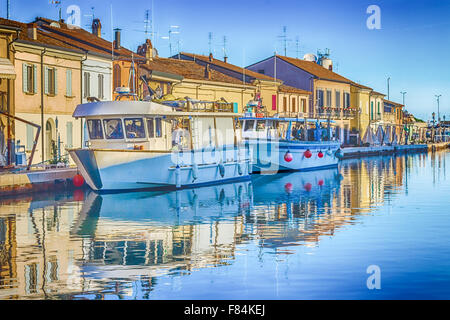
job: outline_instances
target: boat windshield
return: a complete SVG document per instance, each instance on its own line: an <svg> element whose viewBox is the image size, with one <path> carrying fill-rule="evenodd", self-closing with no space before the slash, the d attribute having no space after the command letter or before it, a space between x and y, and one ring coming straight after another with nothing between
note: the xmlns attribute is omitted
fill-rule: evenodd
<svg viewBox="0 0 450 320"><path fill-rule="evenodd" d="M103 121L104 125L105 133L107 139L124 139L124 137L121 119L104 119Z"/></svg>
<svg viewBox="0 0 450 320"><path fill-rule="evenodd" d="M127 118L125 119L124 119L126 135L127 139L142 139L146 138L145 129L144 123L142 118Z"/></svg>
<svg viewBox="0 0 450 320"><path fill-rule="evenodd" d="M246 120L245 123L244 127L244 131L248 131L253 130L254 124L254 120Z"/></svg>
<svg viewBox="0 0 450 320"><path fill-rule="evenodd" d="M97 119L91 119L87 120L87 125L90 139L94 140L103 139L103 133L101 124L101 120Z"/></svg>

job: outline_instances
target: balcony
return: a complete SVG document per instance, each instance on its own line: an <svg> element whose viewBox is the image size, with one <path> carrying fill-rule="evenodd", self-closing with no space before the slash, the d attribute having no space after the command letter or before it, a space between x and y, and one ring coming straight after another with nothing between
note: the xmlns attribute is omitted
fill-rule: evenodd
<svg viewBox="0 0 450 320"><path fill-rule="evenodd" d="M318 108L315 117L317 117L323 119L327 119L329 118L334 120L345 119L350 119L355 117L356 113L357 112L353 109L347 108L335 108L326 107L322 108Z"/></svg>

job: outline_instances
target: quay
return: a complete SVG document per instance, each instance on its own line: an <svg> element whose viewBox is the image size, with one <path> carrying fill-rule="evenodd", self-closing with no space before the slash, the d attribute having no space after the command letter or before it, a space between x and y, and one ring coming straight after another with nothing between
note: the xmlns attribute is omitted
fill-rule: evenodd
<svg viewBox="0 0 450 320"><path fill-rule="evenodd" d="M73 179L77 172L77 168L53 168L55 169L25 171L19 172L8 172L0 173L0 197L28 193L50 191L58 189L66 189L73 188Z"/></svg>
<svg viewBox="0 0 450 320"><path fill-rule="evenodd" d="M381 155L394 154L409 153L416 152L423 152L434 151L444 149L449 147L450 142L442 142L438 143L423 144L409 145L383 146L355 147L350 147L342 148L342 159L357 158L367 156Z"/></svg>

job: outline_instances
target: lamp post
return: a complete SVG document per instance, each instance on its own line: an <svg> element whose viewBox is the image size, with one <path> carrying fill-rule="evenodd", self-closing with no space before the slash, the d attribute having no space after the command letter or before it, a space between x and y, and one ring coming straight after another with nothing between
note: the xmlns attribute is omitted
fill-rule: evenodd
<svg viewBox="0 0 450 320"><path fill-rule="evenodd" d="M432 142L434 142L434 138L435 122L435 112L433 112L432 115L432 120L433 118L432 123L433 123L432 130Z"/></svg>
<svg viewBox="0 0 450 320"><path fill-rule="evenodd" d="M387 92L388 100L390 100L389 95L390 83L390 79L392 78L388 77L387 80Z"/></svg>
<svg viewBox="0 0 450 320"><path fill-rule="evenodd" d="M439 105L440 97L443 95L435 95L435 96L437 99L438 113L438 123L440 122L440 118Z"/></svg>

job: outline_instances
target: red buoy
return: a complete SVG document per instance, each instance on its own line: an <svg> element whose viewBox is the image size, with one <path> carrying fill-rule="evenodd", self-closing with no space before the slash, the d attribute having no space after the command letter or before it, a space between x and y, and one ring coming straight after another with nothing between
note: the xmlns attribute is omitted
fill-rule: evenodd
<svg viewBox="0 0 450 320"><path fill-rule="evenodd" d="M293 159L293 158L292 154L288 151L284 156L284 160L287 162L291 162Z"/></svg>
<svg viewBox="0 0 450 320"><path fill-rule="evenodd" d="M287 183L286 182L285 187L286 192L291 193L293 188L293 185L291 183Z"/></svg>
<svg viewBox="0 0 450 320"><path fill-rule="evenodd" d="M306 183L304 187L306 191L309 191L307 192L311 191L312 187L312 184L310 183Z"/></svg>
<svg viewBox="0 0 450 320"><path fill-rule="evenodd" d="M304 152L304 156L307 158L311 158L312 154L310 150L309 149Z"/></svg>
<svg viewBox="0 0 450 320"><path fill-rule="evenodd" d="M323 186L324 185L324 181L323 180L319 180L318 183L319 186Z"/></svg>
<svg viewBox="0 0 450 320"><path fill-rule="evenodd" d="M84 184L84 177L83 179L82 175L78 174L74 176L73 181L74 186L78 188L82 187Z"/></svg>
<svg viewBox="0 0 450 320"><path fill-rule="evenodd" d="M324 154L320 151L318 154L319 159L320 158L323 158Z"/></svg>

